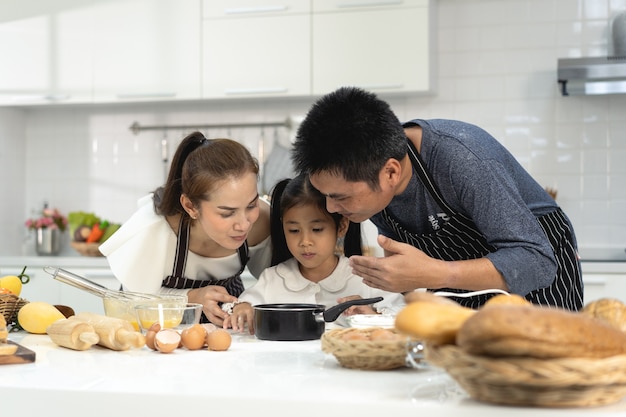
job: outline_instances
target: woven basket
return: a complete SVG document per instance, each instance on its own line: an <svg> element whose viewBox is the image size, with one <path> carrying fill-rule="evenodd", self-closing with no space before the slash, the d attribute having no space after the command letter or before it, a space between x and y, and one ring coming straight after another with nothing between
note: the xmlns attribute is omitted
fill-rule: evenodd
<svg viewBox="0 0 626 417"><path fill-rule="evenodd" d="M369 336L373 331L381 329L380 327L373 327L369 328L357 328L335 329L327 331L321 336L322 351L333 354L341 366L352 369L373 370L385 370L394 369L406 366L407 346L408 339L403 338L398 340L346 340L343 338L347 333L354 332L362 333ZM398 333L393 329L387 329L393 332Z"/></svg>
<svg viewBox="0 0 626 417"><path fill-rule="evenodd" d="M99 250L100 243L91 243L79 242L71 241L70 243L73 248L83 256L102 257L103 255Z"/></svg>
<svg viewBox="0 0 626 417"><path fill-rule="evenodd" d="M425 349L425 358L431 364L445 369L470 396L477 400L492 403L511 405L553 407L575 407L604 405L616 402L626 396L626 354L601 359L583 358L538 359L532 358L492 358L470 355L464 352L457 345L434 345L428 344Z"/></svg>
<svg viewBox="0 0 626 417"><path fill-rule="evenodd" d="M9 325L13 323L17 320L17 313L28 301L17 296L13 294L0 294L0 311Z"/></svg>

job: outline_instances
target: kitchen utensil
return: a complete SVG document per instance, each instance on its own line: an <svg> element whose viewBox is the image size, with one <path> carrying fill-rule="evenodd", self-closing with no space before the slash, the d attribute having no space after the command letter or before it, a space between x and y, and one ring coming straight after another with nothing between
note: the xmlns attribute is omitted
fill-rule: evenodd
<svg viewBox="0 0 626 417"><path fill-rule="evenodd" d="M0 365L9 364L15 364L30 363L35 362L36 356L35 352L23 346L9 340L7 342L8 344L17 345L17 350L14 354L10 355L0 355Z"/></svg>
<svg viewBox="0 0 626 417"><path fill-rule="evenodd" d="M111 290L99 284L88 279L60 268L48 267L44 267L44 271L52 274L54 278L64 283L68 284L102 298L105 314L110 317L120 318L129 321L138 332L139 326L136 319L135 305L142 304L152 304L162 302L171 303L180 306L186 305L187 301L187 295L155 295L135 292Z"/></svg>
<svg viewBox="0 0 626 417"><path fill-rule="evenodd" d="M367 305L376 303L384 299L381 297L352 300L338 304L326 310L324 305L318 304L300 304L296 303L266 304L257 305L253 307L254 311L255 335L258 339L264 340L287 341L299 341L319 339L325 330L325 323L334 321L348 308L355 305Z"/></svg>
<svg viewBox="0 0 626 417"><path fill-rule="evenodd" d="M60 268L50 267L48 266L43 268L45 272L50 274L57 280L93 294L102 298L110 298L122 300L149 300L162 298L159 296L149 294L124 291L111 290L102 285L83 277Z"/></svg>

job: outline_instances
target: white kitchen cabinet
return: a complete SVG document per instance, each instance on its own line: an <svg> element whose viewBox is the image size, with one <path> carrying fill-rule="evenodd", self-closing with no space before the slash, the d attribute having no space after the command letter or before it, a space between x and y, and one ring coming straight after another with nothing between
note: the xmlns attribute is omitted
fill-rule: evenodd
<svg viewBox="0 0 626 417"><path fill-rule="evenodd" d="M44 6L31 0L16 2L3 2L0 6L0 54L2 61L0 68L0 105L13 105L65 103L79 103L90 102L92 97L93 42L92 31L93 17L91 9L62 0L48 1Z"/></svg>
<svg viewBox="0 0 626 417"><path fill-rule="evenodd" d="M103 258L93 260L86 258L76 258L77 262L73 265L70 258L19 258L13 261L3 260L0 266L0 276L9 275L18 275L22 270L24 265L28 265L26 272L30 277L30 281L22 287L21 297L31 302L37 301L70 306L77 312L85 311L104 314L102 298L57 280L50 274L44 271L44 266L60 267L111 289L119 290L120 286L119 282L108 267L101 263L106 262ZM93 266L88 265L93 262Z"/></svg>
<svg viewBox="0 0 626 417"><path fill-rule="evenodd" d="M600 298L616 298L625 303L626 303L626 272L622 273L583 273L584 293L584 300L585 304Z"/></svg>
<svg viewBox="0 0 626 417"><path fill-rule="evenodd" d="M343 1L317 0L313 2L312 35L312 94L317 95L325 94L341 86L357 86L374 92L426 93L432 91L431 26L429 0L387 1L383 0Z"/></svg>
<svg viewBox="0 0 626 417"><path fill-rule="evenodd" d="M219 1L205 0L204 4L202 81L204 98L224 98L270 96L301 96L310 94L311 65L310 36L311 32L308 2L293 0L280 3L268 3L261 1Z"/></svg>
<svg viewBox="0 0 626 417"><path fill-rule="evenodd" d="M200 0L111 0L93 2L93 13L97 18L93 25L94 39L94 70L93 74L94 102L103 102L198 99L201 93L200 80L200 35L201 13Z"/></svg>

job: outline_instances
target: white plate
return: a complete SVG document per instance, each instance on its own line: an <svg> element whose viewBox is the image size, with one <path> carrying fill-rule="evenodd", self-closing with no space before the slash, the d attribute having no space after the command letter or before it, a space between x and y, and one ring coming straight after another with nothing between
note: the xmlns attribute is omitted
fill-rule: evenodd
<svg viewBox="0 0 626 417"><path fill-rule="evenodd" d="M348 326L356 328L377 327L393 328L395 323L395 317L388 315L357 315L346 316L346 321Z"/></svg>

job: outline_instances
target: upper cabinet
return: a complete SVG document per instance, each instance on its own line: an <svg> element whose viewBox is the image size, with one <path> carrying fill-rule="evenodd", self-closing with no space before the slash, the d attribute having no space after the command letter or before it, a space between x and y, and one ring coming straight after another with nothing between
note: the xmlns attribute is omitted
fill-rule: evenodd
<svg viewBox="0 0 626 417"><path fill-rule="evenodd" d="M0 6L0 54L2 61L0 68L0 104L7 105L86 102L91 100L92 88L93 14L89 8L72 6L69 1L45 2L42 11L41 3L33 0L25 0L18 2L3 2Z"/></svg>
<svg viewBox="0 0 626 417"><path fill-rule="evenodd" d="M348 85L361 87L371 91L384 92L430 92L432 88L431 75L431 32L428 0L407 0L403 1L387 0L314 0L313 5L312 33L313 57L313 68L312 93L316 95L327 93L341 86Z"/></svg>
<svg viewBox="0 0 626 417"><path fill-rule="evenodd" d="M139 101L144 100L179 100L200 98L200 35L201 13L200 0L112 0L108 1L95 1L92 12L98 17L94 24L94 65L93 78L95 102Z"/></svg>
<svg viewBox="0 0 626 417"><path fill-rule="evenodd" d="M0 105L79 103L112 103L130 101L154 101L323 95L343 85L359 86L377 92L415 93L432 91L430 0L281 0L275 3L262 0L25 0L0 3Z"/></svg>
<svg viewBox="0 0 626 417"><path fill-rule="evenodd" d="M202 81L204 98L218 98L272 96L300 96L310 94L311 66L310 36L311 32L309 2L300 0L290 0L274 3L263 0L252 0L224 1L204 0L203 47Z"/></svg>
<svg viewBox="0 0 626 417"><path fill-rule="evenodd" d="M200 46L201 0L93 0L89 1L67 0L22 0L0 5L0 54L3 58L0 67L0 104L9 105L32 104L108 102L141 100L200 99Z"/></svg>

